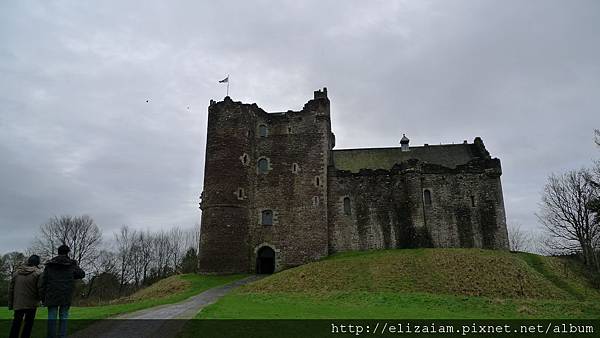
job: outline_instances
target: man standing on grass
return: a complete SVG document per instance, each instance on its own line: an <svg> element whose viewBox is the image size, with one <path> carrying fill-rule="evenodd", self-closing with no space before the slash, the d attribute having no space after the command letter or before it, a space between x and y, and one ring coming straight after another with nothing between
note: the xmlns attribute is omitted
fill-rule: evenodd
<svg viewBox="0 0 600 338"><path fill-rule="evenodd" d="M38 281L42 271L38 266L40 263L40 257L36 255L31 255L25 265L19 266L11 279L9 288L8 301L8 306L9 310L14 310L14 316L9 337L12 338L18 338L20 332L20 337L25 338L30 337L36 313L36 310L39 305L40 301L38 293ZM24 320L24 324L21 332L21 326Z"/></svg>
<svg viewBox="0 0 600 338"><path fill-rule="evenodd" d="M67 330L67 321L76 279L81 279L85 277L85 273L78 265L76 261L69 258L68 255L70 248L63 244L58 249L58 255L46 263L45 269L40 279L40 293L43 303L48 309L48 325L47 329L48 337L56 337L56 320L58 314L59 320L58 337L65 337Z"/></svg>

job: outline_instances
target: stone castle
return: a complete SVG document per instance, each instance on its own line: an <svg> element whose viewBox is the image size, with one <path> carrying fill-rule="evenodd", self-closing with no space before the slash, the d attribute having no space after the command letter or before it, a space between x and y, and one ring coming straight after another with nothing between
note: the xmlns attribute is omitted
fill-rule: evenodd
<svg viewBox="0 0 600 338"><path fill-rule="evenodd" d="M268 273L314 261L333 253L354 250L427 247L469 247L496 249L509 249L502 190L500 160L491 157L479 136L471 143L438 145L410 146L408 138L402 136L401 147L357 149L335 149L335 137L331 130L330 107L326 89L314 91L314 98L306 103L301 111L267 113L256 105L232 101L228 96L221 102L210 101L209 109L203 193L200 205L202 210L199 266L201 273L226 273L247 272Z"/></svg>

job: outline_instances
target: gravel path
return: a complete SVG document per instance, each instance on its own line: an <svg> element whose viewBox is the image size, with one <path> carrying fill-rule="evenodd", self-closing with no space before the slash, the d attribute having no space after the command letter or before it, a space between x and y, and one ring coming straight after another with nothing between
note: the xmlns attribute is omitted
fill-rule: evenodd
<svg viewBox="0 0 600 338"><path fill-rule="evenodd" d="M262 278L262 276L252 276L221 286L210 289L179 303L163 305L126 314L121 315L107 320L101 320L80 331L79 331L69 337L100 337L107 338L134 337L138 338L147 337L158 337L162 338L175 337L187 320L192 318L203 308L213 303L232 290L240 286Z"/></svg>

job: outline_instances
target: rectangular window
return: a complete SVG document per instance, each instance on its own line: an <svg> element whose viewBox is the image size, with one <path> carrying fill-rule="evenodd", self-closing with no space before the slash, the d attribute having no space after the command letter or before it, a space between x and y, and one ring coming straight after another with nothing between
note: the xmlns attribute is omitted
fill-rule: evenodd
<svg viewBox="0 0 600 338"><path fill-rule="evenodd" d="M269 165L268 160L263 158L258 161L258 167L259 173L267 173L269 169Z"/></svg>
<svg viewBox="0 0 600 338"><path fill-rule="evenodd" d="M431 206L432 202L432 200L431 191L427 189L426 188L423 192L424 204L427 206Z"/></svg>
<svg viewBox="0 0 600 338"><path fill-rule="evenodd" d="M343 200L344 213L347 215L350 215L351 213L351 204L350 199L349 197L345 197Z"/></svg>
<svg viewBox="0 0 600 338"><path fill-rule="evenodd" d="M270 210L263 210L261 213L261 224L270 226L273 225L273 212Z"/></svg>
<svg viewBox="0 0 600 338"><path fill-rule="evenodd" d="M266 125L259 125L259 136L262 137L267 137L268 130Z"/></svg>

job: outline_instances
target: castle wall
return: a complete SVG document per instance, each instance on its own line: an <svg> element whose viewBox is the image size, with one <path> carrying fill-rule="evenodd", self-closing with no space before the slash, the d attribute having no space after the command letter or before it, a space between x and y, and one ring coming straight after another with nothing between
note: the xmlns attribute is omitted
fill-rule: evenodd
<svg viewBox="0 0 600 338"><path fill-rule="evenodd" d="M397 170L364 170L358 173L352 173L331 168L329 182L329 200L330 252L391 248L432 247L474 247L496 249L507 249L508 245L502 196L499 175L499 162L488 160L480 168L464 167L457 170L436 166L430 168L420 163ZM349 215L344 211L344 197L350 198L351 209ZM424 203L424 190L429 190L431 194L431 205Z"/></svg>
<svg viewBox="0 0 600 338"><path fill-rule="evenodd" d="M275 252L276 270L316 260L328 254L327 209L327 166L329 159L331 129L329 115L329 101L324 92L316 91L314 99L307 103L302 111L268 114L256 106L234 102L227 98L222 102L212 103L209 109L209 116L203 199L201 205L202 210L200 272L255 272L258 249L264 246L271 247ZM261 215L266 209L273 212L273 225L263 225ZM262 172L258 166L261 160L267 160L267 172Z"/></svg>
<svg viewBox="0 0 600 338"><path fill-rule="evenodd" d="M254 158L266 158L269 162L269 171L265 174L257 174L254 178L255 193L253 197L254 204L251 212L254 216L250 225L250 246L253 250L252 255L261 245L268 245L276 249L277 263L276 270L302 264L328 255L327 208L327 167L330 129L329 114L329 101L326 97L309 101L302 111L273 114L260 114L257 118L256 127L263 125L267 127L268 133L266 137L255 138L256 144ZM275 217L273 226L260 225L261 210L272 209Z"/></svg>
<svg viewBox="0 0 600 338"><path fill-rule="evenodd" d="M256 272L257 266L270 265L276 271L319 259L333 252L390 248L435 247L468 247L507 249L508 243L500 179L501 169L499 160L490 157L479 137L471 144L411 147L406 151L396 148L333 150L335 138L331 132L329 99L325 90L314 92L314 98L306 103L302 110L268 114L256 105L232 101L228 96L221 102L211 101L209 108L200 241L199 270L204 273ZM263 224L262 217L265 211L272 211L271 224ZM424 196L424 190L430 191L431 203ZM268 252L258 264L260 252ZM346 211L344 198L349 200ZM266 246L273 250L259 250Z"/></svg>
<svg viewBox="0 0 600 338"><path fill-rule="evenodd" d="M222 102L217 103L211 102L209 110L205 164L204 183L201 206L202 211L199 266L200 272L211 272L228 273L246 271L248 244L248 225L250 221L249 209L250 205L247 193L250 187L249 183L252 176L250 165L244 165L241 158L242 154L251 154L253 147L251 140L252 135L248 131L247 126L253 123L253 114L251 110L259 108L248 105L239 105L227 98ZM243 194L238 194L241 189L245 190Z"/></svg>

